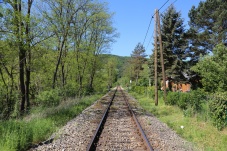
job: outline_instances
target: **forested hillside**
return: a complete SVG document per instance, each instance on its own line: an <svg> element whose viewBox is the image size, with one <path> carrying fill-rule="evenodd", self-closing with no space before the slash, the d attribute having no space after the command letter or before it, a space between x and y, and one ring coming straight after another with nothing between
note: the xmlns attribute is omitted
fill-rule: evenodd
<svg viewBox="0 0 227 151"><path fill-rule="evenodd" d="M1 3L0 8L0 72L0 119L6 119L22 115L35 105L52 103L45 99L45 97L53 97L52 101L57 100L58 96L62 98L77 96L78 97L95 92L102 92L107 89L108 82L108 78L105 65L102 59L103 57L101 54L108 52L111 44L118 35L115 28L112 25L112 13L108 11L106 4L95 1L87 0L74 1L74 0L63 1L59 0L38 1L30 0L26 1L16 0L17 1L10 0Z"/></svg>

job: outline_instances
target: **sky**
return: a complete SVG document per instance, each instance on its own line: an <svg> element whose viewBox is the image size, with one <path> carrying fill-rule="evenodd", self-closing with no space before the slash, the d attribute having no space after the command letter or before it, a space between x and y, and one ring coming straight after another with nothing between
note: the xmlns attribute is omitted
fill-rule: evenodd
<svg viewBox="0 0 227 151"><path fill-rule="evenodd" d="M181 16L184 20L184 25L186 25L186 29L189 20L188 15L189 10L191 9L194 4L196 8L201 0L99 0L108 3L108 7L110 12L114 12L113 21L113 25L117 30L120 36L117 38L115 43L113 43L110 49L110 53L115 55L124 56L130 56L132 52L136 46L139 42L143 44L148 27L151 17L154 13L155 9L159 9L165 3L166 3L160 11L161 14L164 11L173 3L173 4L178 12L181 12ZM151 55L153 46L152 47L153 38L151 39L154 29L154 19L152 19L151 23L144 45L147 55ZM151 41L151 43L148 42Z"/></svg>

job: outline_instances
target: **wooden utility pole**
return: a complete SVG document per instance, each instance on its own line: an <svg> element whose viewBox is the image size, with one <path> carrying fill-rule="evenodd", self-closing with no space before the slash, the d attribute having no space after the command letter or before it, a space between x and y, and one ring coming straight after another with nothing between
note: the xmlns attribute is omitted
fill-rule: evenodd
<svg viewBox="0 0 227 151"><path fill-rule="evenodd" d="M155 18L155 37L154 35L155 43L155 47L154 56L154 60L155 74L154 78L155 84L155 104L157 107L158 103L158 81L157 77L158 79L157 72L157 12L159 11L155 10L156 17Z"/></svg>
<svg viewBox="0 0 227 151"><path fill-rule="evenodd" d="M162 72L163 88L164 92L163 99L165 103L166 101L166 78L164 64L163 52L162 41L161 33L160 20L159 12L156 10L156 20L158 28L157 33L158 31L159 42L160 52L161 64L162 68Z"/></svg>

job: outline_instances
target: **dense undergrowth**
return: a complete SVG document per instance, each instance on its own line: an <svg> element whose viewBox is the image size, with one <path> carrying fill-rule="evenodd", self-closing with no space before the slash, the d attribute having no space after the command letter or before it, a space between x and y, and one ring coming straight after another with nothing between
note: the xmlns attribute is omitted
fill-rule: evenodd
<svg viewBox="0 0 227 151"><path fill-rule="evenodd" d="M162 92L159 92L159 102L158 106L155 106L154 101L154 97L153 88L138 88L132 88L130 92L140 103L140 104L146 111L151 113L154 115L184 138L189 141L194 143L200 150L219 151L225 151L227 147L227 137L226 116L225 111L226 113L226 102L223 98L223 94L215 95L208 97L204 94L202 90L195 91L189 92L191 93L168 92L167 98L167 102L165 104L162 98Z"/></svg>
<svg viewBox="0 0 227 151"><path fill-rule="evenodd" d="M36 107L32 109L30 114L21 119L13 119L6 121L0 121L0 150L3 151L16 151L14 150L20 151L28 149L32 144L35 144L45 140L54 132L56 131L70 120L80 113L87 107L91 105L96 100L102 96L100 95L92 95L94 96L85 97L81 99L68 99L59 103L58 105L53 105L52 107L43 105Z"/></svg>

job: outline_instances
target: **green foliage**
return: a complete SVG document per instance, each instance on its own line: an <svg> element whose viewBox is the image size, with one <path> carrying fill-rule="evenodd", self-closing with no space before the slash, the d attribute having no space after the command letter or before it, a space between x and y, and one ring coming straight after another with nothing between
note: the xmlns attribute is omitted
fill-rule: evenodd
<svg viewBox="0 0 227 151"><path fill-rule="evenodd" d="M213 120L213 124L218 128L216 129L222 130L227 124L227 93L225 92L223 93L216 93L213 95L211 97L210 105L209 105L211 113L211 116Z"/></svg>
<svg viewBox="0 0 227 151"><path fill-rule="evenodd" d="M7 121L2 122L0 126L0 150L9 150L13 151L18 150L18 151L27 150L28 146L35 143L39 143L41 139L42 140L45 140L56 128L52 120L46 119L34 119L29 122L13 120Z"/></svg>
<svg viewBox="0 0 227 151"><path fill-rule="evenodd" d="M155 107L154 100L139 94L134 93L131 95L135 96L138 101L145 111L154 115L161 121L165 123L172 129L175 131L182 137L195 145L195 149L193 150L200 150L225 151L226 149L226 140L227 142L226 128L222 131L218 131L212 124L209 120L205 121L198 119L198 113L197 116L193 116L195 111L193 111L191 107L188 108L182 112L182 111L178 106L174 106L166 105L163 100L164 99L159 99L159 105ZM203 103L203 107L207 105L207 103ZM148 121L147 120L148 124L153 124ZM207 115L207 112L203 113ZM185 126L182 129L181 126ZM208 108L204 108L202 109L206 109ZM209 118L209 113L208 116Z"/></svg>
<svg viewBox="0 0 227 151"><path fill-rule="evenodd" d="M196 112L192 109L194 108L188 107L187 109L183 110L183 113L185 117L193 117L195 113Z"/></svg>
<svg viewBox="0 0 227 151"><path fill-rule="evenodd" d="M197 90L195 90L188 93L176 92L169 92L167 96L167 101L166 103L170 105L175 105L179 106L182 110L185 110L185 115L191 115L191 114L200 112L202 109L202 104L206 98L206 95L204 91L199 89Z"/></svg>
<svg viewBox="0 0 227 151"><path fill-rule="evenodd" d="M77 94L77 90L79 86L75 83L69 83L65 85L62 89L60 93L62 94L60 95L67 98L68 97L75 97Z"/></svg>
<svg viewBox="0 0 227 151"><path fill-rule="evenodd" d="M20 121L14 121L10 120L12 121L1 122L0 129L0 148L1 150L1 147L8 150L26 150L30 143L31 143L32 137L32 131L31 126L24 122Z"/></svg>
<svg viewBox="0 0 227 151"><path fill-rule="evenodd" d="M134 92L135 92L139 94L145 94L145 87L141 86L134 86L136 85L132 86L131 90Z"/></svg>
<svg viewBox="0 0 227 151"><path fill-rule="evenodd" d="M179 98L177 101L177 105L182 109L184 110L188 108L189 105L191 105L191 102L189 101L190 95L187 93L182 93L178 92Z"/></svg>
<svg viewBox="0 0 227 151"><path fill-rule="evenodd" d="M79 100L68 100L56 107L47 108L45 107L41 108L34 114L34 118L30 117L29 116L22 120L15 120L1 121L0 128L0 151L22 151L27 150L30 145L39 143L45 140L54 132L60 127L67 123L71 119L80 113L87 107L89 106L96 100L101 97L98 95L93 95L95 96L86 97ZM43 115L40 117L37 115Z"/></svg>
<svg viewBox="0 0 227 151"><path fill-rule="evenodd" d="M202 103L207 99L206 95L207 95L204 91L203 89L199 89L197 90L191 91L189 94L188 101L189 99L189 107L193 109L192 110L196 112L200 112L202 109Z"/></svg>
<svg viewBox="0 0 227 151"><path fill-rule="evenodd" d="M162 23L161 28L162 34L163 52L165 71L167 76L170 77L174 77L174 79L178 81L183 79L184 81L184 77L182 75L183 70L184 72L184 67L185 53L185 49L187 45L186 42L185 35L185 31L183 23L183 19L181 17L181 13L176 11L175 7L172 4L167 10L166 12L161 15L161 19ZM161 62L160 64L159 62L159 67L161 64ZM160 58L159 61L160 62Z"/></svg>
<svg viewBox="0 0 227 151"><path fill-rule="evenodd" d="M197 69L188 70L190 73L190 75L195 75L195 72L199 73L203 77L202 81L206 91L213 92L217 90L217 87L221 86L223 83L222 79L222 75L219 64L217 62L213 62L210 57L202 58L206 55L211 54L210 52L216 51L213 49L218 45L216 44L222 43L226 46L227 45L226 36L225 37L227 27L225 23L226 18L227 14L227 2L222 0L207 0L205 1L201 1L197 7L193 6L189 12L189 17L190 19L189 24L190 28L187 33L188 41L191 48L187 50L186 54L188 57L188 66L189 68L195 65ZM224 67L225 65L220 64ZM199 61L199 65L197 64ZM200 68L200 72L198 68Z"/></svg>
<svg viewBox="0 0 227 151"><path fill-rule="evenodd" d="M45 91L41 92L36 98L36 102L35 100L36 103L46 107L56 106L59 105L61 98L59 95L59 90L55 89L51 89L53 90Z"/></svg>
<svg viewBox="0 0 227 151"><path fill-rule="evenodd" d="M127 64L128 60L129 62L130 57L124 56L119 56L111 54L101 54L100 57L103 63L103 64L107 64L109 61L110 60L114 60L118 61L116 63L117 68L115 69L119 72L117 74L118 78L124 77L127 78L125 77L127 76L123 75L125 70L127 69L124 69L128 67Z"/></svg>
<svg viewBox="0 0 227 151"><path fill-rule="evenodd" d="M210 113L214 124L219 130L223 129L227 124L227 112L226 114L227 106L227 102L226 97L227 99L227 94L225 93L217 93L211 96L211 98L209 106L209 111L204 112L203 109L202 108L203 102L204 104L207 99L207 96L205 92L203 90L197 89L199 90L192 91L188 93L170 92L168 93L167 98L167 102L165 102L169 105L176 105L180 107L183 111L185 116L191 117L192 116L200 113L203 111L203 113L201 114L205 114ZM207 114L202 116L206 116L204 120L207 120L208 116L207 118Z"/></svg>
<svg viewBox="0 0 227 151"><path fill-rule="evenodd" d="M0 5L1 12L0 15L1 21L2 33L0 37L0 118L17 117L16 109L21 115L30 109L34 105L51 106L59 104L60 100L60 96L65 97L71 97L87 95L104 89L108 85L103 80L108 70L103 70L105 64L100 56L108 50L110 45L118 35L112 23L112 13L108 11L106 4L96 1L71 1L66 4L59 1L49 0L35 3L26 1L17 1L15 4L10 1L6 1ZM112 71L113 75L113 84L116 80L118 71L114 66ZM40 8L40 15L36 15L36 7L43 2L45 7ZM59 93L52 89L54 88L61 90ZM16 98L13 95L20 91ZM105 85L100 85L100 83L105 83ZM19 110L15 107L20 106ZM17 10L21 5L21 9Z"/></svg>
<svg viewBox="0 0 227 151"><path fill-rule="evenodd" d="M130 63L132 68L131 69L131 77L129 78L133 78L130 80L134 80L137 82L134 84L138 85L138 82L141 72L144 70L143 65L144 64L146 60L145 58L147 55L145 54L145 50L144 46L140 43L138 43L135 48L132 52L131 56L131 60L128 62Z"/></svg>
<svg viewBox="0 0 227 151"><path fill-rule="evenodd" d="M200 54L203 55L209 53L209 51L212 51L215 46L219 43L224 42L226 45L226 35L225 37L226 31L225 32L226 28L227 28L225 22L227 14L227 2L224 0L208 0L204 1L201 1L198 6L197 9L194 5L189 12L189 16L190 20L189 24L190 26L191 36L189 41L191 45L190 54L193 57L191 60L194 61L194 57L196 61L198 59Z"/></svg>
<svg viewBox="0 0 227 151"><path fill-rule="evenodd" d="M48 119L33 119L35 120L31 120L28 124L28 126L29 124L32 130L32 144L36 144L40 142L40 140L44 140L48 138L51 133L53 133L56 128L56 127L53 122L52 120Z"/></svg>
<svg viewBox="0 0 227 151"><path fill-rule="evenodd" d="M227 75L226 77L227 71L227 48L225 45L221 44L220 44L215 47L215 48L212 56L208 56L200 60L196 65L197 66L192 67L192 70L198 73L202 76L202 83L205 91L212 92L222 92L227 91L227 85L224 83L227 83Z"/></svg>
<svg viewBox="0 0 227 151"><path fill-rule="evenodd" d="M155 96L155 87L153 86L149 87L147 87L147 91L148 95L150 98L154 98Z"/></svg>
<svg viewBox="0 0 227 151"><path fill-rule="evenodd" d="M177 105L177 101L179 98L179 93L175 92L169 92L167 95L166 100L166 104L171 105Z"/></svg>

